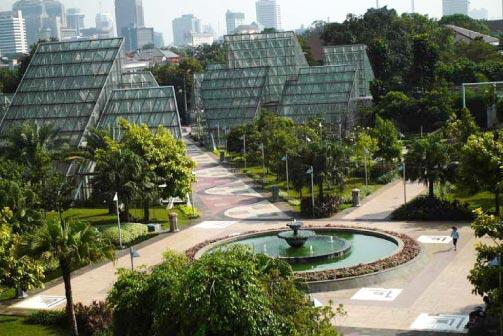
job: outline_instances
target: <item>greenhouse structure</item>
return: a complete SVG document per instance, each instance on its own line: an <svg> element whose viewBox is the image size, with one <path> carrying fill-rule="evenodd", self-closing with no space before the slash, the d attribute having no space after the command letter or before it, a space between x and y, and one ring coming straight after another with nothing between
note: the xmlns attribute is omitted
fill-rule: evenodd
<svg viewBox="0 0 503 336"><path fill-rule="evenodd" d="M342 127L349 128L358 122L358 105L367 103L371 100L370 83L374 77L365 45L346 45L325 47L323 51L323 66L309 66L296 36L293 32L273 32L224 36L224 45L226 52L226 64L210 65L204 75L198 75L198 83L194 87L194 95L199 103L193 105L194 110L202 111L206 125L207 136L220 137L234 127L250 123L258 116L263 107L302 124L312 118L319 118L328 123L338 124Z"/></svg>
<svg viewBox="0 0 503 336"><path fill-rule="evenodd" d="M88 131L99 126L113 129L119 117L123 117L133 122L142 122L154 129L161 125L171 130L176 137L181 137L179 116L173 87L160 87L150 72L123 73L121 65L123 38L106 39L40 43L14 96L9 107L2 117L0 125L0 134L4 134L9 129L24 122L32 122L38 124L50 124L58 133L59 138L74 147L86 145L85 137Z"/></svg>

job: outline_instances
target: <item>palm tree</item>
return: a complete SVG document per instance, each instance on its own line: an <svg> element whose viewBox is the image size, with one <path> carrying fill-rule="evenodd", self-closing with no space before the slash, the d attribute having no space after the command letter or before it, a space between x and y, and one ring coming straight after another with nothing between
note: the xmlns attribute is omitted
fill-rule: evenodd
<svg viewBox="0 0 503 336"><path fill-rule="evenodd" d="M410 149L405 156L405 163L407 170L408 179L414 181L418 180L428 185L429 189L429 196L434 198L434 183L438 181L445 183L449 176L452 166L450 160L448 147L438 134L434 134L418 139L413 142Z"/></svg>
<svg viewBox="0 0 503 336"><path fill-rule="evenodd" d="M71 282L71 271L72 265L92 263L104 259L115 260L115 255L113 246L107 241L103 240L98 230L86 223L82 222L73 222L54 220L49 221L29 238L28 247L31 254L47 260L54 260L58 262L61 270L65 288L66 304L66 311L72 335L77 336L78 332L73 302Z"/></svg>

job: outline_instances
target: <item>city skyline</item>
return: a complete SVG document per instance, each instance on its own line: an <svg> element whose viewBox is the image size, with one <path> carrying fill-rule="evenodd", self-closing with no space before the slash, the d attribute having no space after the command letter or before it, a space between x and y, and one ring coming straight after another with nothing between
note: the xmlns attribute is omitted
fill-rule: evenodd
<svg viewBox="0 0 503 336"><path fill-rule="evenodd" d="M193 14L201 20L203 24L211 24L218 36L224 35L226 31L225 13L227 10L243 12L246 16L246 21L256 21L255 0L219 0L219 4L208 8L207 2L201 0L179 1L176 5L172 3L168 5L162 4L154 0L143 0L145 16L145 25L153 28L157 31L163 33L166 44L172 44L173 38L171 23L173 19L184 14ZM376 5L375 0L359 0L343 3L337 3L327 0L315 0L310 2L308 7L304 1L298 0L277 0L281 7L282 25L283 30L294 30L303 25L307 27L316 20L342 21L348 13L359 15L364 13L367 9ZM114 0L91 0L84 2L77 0L60 0L68 8L73 7L80 8L85 15L86 27L94 26L94 18L98 12L115 14ZM427 0L420 2L416 1L415 12L423 14L427 14L431 17L440 17L442 13L442 0ZM472 0L469 8L487 8L490 19L502 18L501 0ZM380 5L395 8L399 13L411 11L410 1L396 0L379 0ZM0 5L0 11L11 10L13 3L17 0L4 0Z"/></svg>

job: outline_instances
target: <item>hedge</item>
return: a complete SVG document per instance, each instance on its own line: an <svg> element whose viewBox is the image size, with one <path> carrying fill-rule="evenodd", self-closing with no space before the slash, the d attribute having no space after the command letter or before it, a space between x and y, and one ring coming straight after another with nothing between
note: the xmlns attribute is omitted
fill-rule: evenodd
<svg viewBox="0 0 503 336"><path fill-rule="evenodd" d="M435 220L439 221L450 220L473 220L473 214L467 205L463 205L458 200L449 201L427 196L420 196L395 210L391 215L391 218L395 220Z"/></svg>
<svg viewBox="0 0 503 336"><path fill-rule="evenodd" d="M134 243L142 239L148 235L148 229L146 225L138 223L125 223L121 225L122 241L123 245L129 245ZM110 240L114 244L118 246L119 244L119 231L117 225L99 225L98 228L102 233L105 238Z"/></svg>

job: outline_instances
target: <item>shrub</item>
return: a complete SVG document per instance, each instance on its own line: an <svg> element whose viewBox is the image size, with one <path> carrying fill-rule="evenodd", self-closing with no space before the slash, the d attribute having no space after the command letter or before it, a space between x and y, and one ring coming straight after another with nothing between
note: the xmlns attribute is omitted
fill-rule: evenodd
<svg viewBox="0 0 503 336"><path fill-rule="evenodd" d="M465 205L462 205L458 200L452 201L442 200L435 197L424 196L420 196L397 209L391 215L392 219L399 220L469 220L473 219L473 215L469 208Z"/></svg>
<svg viewBox="0 0 503 336"><path fill-rule="evenodd" d="M53 326L64 328L68 327L67 318L64 310L57 310L55 311L37 311L28 316L25 323L36 325Z"/></svg>
<svg viewBox="0 0 503 336"><path fill-rule="evenodd" d="M93 301L92 305L85 306L80 303L75 305L75 311L77 323L81 335L88 336L96 335L98 333L102 333L111 327L112 323L112 311L110 307L104 302L100 301L100 302Z"/></svg>
<svg viewBox="0 0 503 336"><path fill-rule="evenodd" d="M148 234L148 229L146 225L138 223L126 223L121 225L122 241L124 245L129 245L134 243L140 240ZM97 227L102 233L105 238L110 240L114 244L118 246L119 244L119 231L117 225L102 225Z"/></svg>
<svg viewBox="0 0 503 336"><path fill-rule="evenodd" d="M190 219L195 219L200 217L201 215L200 211L196 208L191 206L183 205L182 205L178 207L181 213L186 217Z"/></svg>
<svg viewBox="0 0 503 336"><path fill-rule="evenodd" d="M296 199L292 199L288 200L288 203L292 206L300 206L301 202L300 200Z"/></svg>
<svg viewBox="0 0 503 336"><path fill-rule="evenodd" d="M390 183L395 180L398 176L398 172L395 170L393 170L378 177L377 176L376 182L379 184L386 184Z"/></svg>
<svg viewBox="0 0 503 336"><path fill-rule="evenodd" d="M332 216L338 212L342 203L342 199L337 196L327 196L322 199L316 198L315 201L314 218L326 218ZM306 217L313 218L312 201L311 197L306 197L301 200L301 216Z"/></svg>

